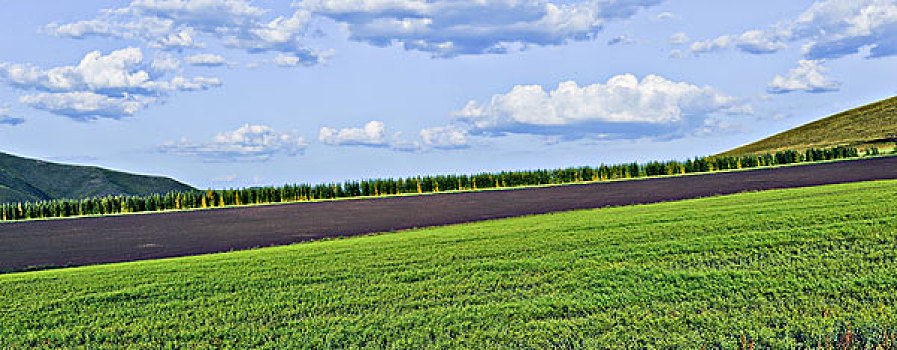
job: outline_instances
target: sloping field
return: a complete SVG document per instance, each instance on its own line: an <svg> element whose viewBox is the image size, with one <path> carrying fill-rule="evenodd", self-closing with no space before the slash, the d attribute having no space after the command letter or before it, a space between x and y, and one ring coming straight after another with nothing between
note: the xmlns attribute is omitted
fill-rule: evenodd
<svg viewBox="0 0 897 350"><path fill-rule="evenodd" d="M897 142L897 96L888 99L873 103L824 118L741 147L722 153L722 155L738 155L774 152L784 150L800 150L808 148L822 148L843 145L852 145L857 146L868 144L892 143Z"/></svg>
<svg viewBox="0 0 897 350"><path fill-rule="evenodd" d="M834 342L896 347L897 310L897 181L879 181L752 193L657 204L557 213L211 255L0 275L0 348L142 349L147 348L297 349L360 348L420 349L626 348L741 349L843 348Z"/></svg>
<svg viewBox="0 0 897 350"><path fill-rule="evenodd" d="M746 171L590 184L508 190L306 203L155 214L7 223L0 224L0 269L14 269L35 266L79 265L210 253L264 246L279 245L329 237L345 236L570 210L658 202L759 190L897 178L897 157L889 157Z"/></svg>

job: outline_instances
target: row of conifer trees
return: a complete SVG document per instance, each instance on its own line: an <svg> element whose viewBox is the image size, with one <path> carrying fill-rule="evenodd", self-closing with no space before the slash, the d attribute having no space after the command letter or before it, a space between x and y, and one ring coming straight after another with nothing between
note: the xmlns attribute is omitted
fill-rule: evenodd
<svg viewBox="0 0 897 350"><path fill-rule="evenodd" d="M236 189L178 192L147 196L112 196L75 200L59 200L6 204L0 205L0 220L7 221L29 219L162 211L272 203L292 202L355 197L430 193L446 191L469 190L609 180L706 172L858 157L860 152L855 148L842 146L828 149L809 149L803 152L785 151L769 154L746 156L721 156L690 159L683 162L679 161L636 163L550 170L511 171L470 175L444 175L389 179L379 179L314 185L306 184Z"/></svg>

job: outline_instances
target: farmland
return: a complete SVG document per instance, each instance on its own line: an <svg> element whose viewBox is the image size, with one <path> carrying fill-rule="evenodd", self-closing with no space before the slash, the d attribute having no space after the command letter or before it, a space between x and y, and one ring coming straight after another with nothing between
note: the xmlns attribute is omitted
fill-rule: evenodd
<svg viewBox="0 0 897 350"><path fill-rule="evenodd" d="M826 149L808 149L801 152L789 150L759 155L707 157L676 161L620 164L548 170L509 171L468 175L441 175L404 178L374 179L312 185L308 184L297 184L278 187L259 187L238 189L195 191L176 191L146 196L112 196L75 199L59 199L47 201L0 204L0 221L14 221L34 219L122 214L216 208L232 206L283 203L392 195L435 193L450 191L475 191L485 189L549 185L654 177L736 170L855 158L861 156L857 148L838 146ZM865 152L864 156L879 155L876 149Z"/></svg>
<svg viewBox="0 0 897 350"><path fill-rule="evenodd" d="M0 269L19 269L34 266L78 265L210 253L264 246L279 245L314 239L398 230L569 210L658 202L759 190L873 180L897 179L897 157L884 157L796 166L624 181L492 191L450 193L405 197L385 197L351 200L308 202L268 206L255 206L169 213L0 223Z"/></svg>
<svg viewBox="0 0 897 350"><path fill-rule="evenodd" d="M0 347L64 347L80 349L145 348L325 348L348 347L395 348L665 348L742 348L742 335L758 349L806 347L833 342L849 326L854 339L875 344L897 326L897 181L877 181L750 193L666 203L565 212L219 254L0 275Z"/></svg>

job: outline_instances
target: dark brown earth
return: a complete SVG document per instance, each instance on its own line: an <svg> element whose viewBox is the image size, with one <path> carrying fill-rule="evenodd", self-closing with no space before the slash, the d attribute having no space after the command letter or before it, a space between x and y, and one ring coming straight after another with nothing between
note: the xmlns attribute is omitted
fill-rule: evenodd
<svg viewBox="0 0 897 350"><path fill-rule="evenodd" d="M659 202L760 190L886 179L897 179L897 156L819 164L735 172L589 184L506 190L318 202L183 212L7 223L0 224L0 271L37 266L81 265L191 255L293 243L329 237L346 236L569 210Z"/></svg>

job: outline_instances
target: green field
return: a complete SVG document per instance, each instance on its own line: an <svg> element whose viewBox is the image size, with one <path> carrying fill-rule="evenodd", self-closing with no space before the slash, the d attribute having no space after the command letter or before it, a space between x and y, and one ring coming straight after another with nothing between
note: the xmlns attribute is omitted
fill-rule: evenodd
<svg viewBox="0 0 897 350"><path fill-rule="evenodd" d="M98 349L139 348L397 348L642 348L741 349L743 336L755 342L754 349L815 346L846 331L869 340L897 328L897 180L751 193L669 203L569 212L317 242L212 255L0 275L0 349L33 347Z"/></svg>
<svg viewBox="0 0 897 350"><path fill-rule="evenodd" d="M822 148L843 145L857 146L863 148L868 145L888 149L893 148L897 137L897 96L836 114L798 127L723 153L720 155L737 155L773 152L784 150L800 150L808 148Z"/></svg>

